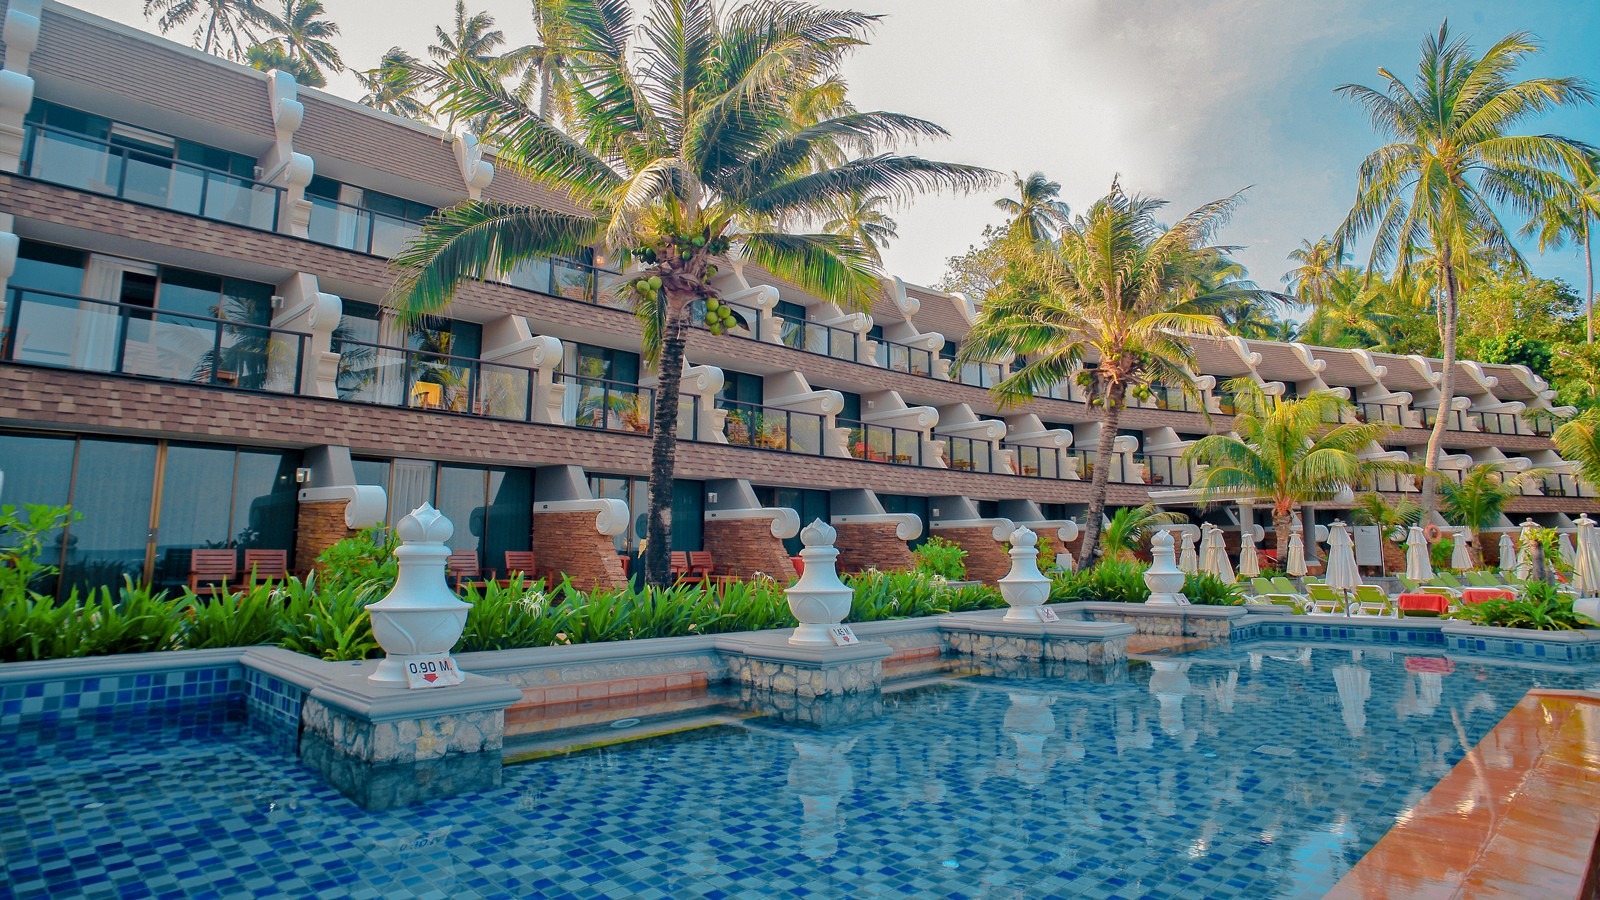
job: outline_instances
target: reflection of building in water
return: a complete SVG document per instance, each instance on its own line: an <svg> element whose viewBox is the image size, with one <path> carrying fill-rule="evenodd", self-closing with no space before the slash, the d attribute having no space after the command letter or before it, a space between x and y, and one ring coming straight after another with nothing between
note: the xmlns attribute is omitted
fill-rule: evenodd
<svg viewBox="0 0 1600 900"><path fill-rule="evenodd" d="M1073 713L1067 727L1068 736L1063 745L1062 757L1069 762L1082 761L1086 754L1086 747L1083 741L1083 735L1087 726L1088 712L1086 708L1079 706Z"/></svg>
<svg viewBox="0 0 1600 900"><path fill-rule="evenodd" d="M1044 783L1059 754L1046 752L1047 742L1054 736L1056 724L1051 708L1054 698L1043 694L1019 692L1009 692L1011 704L1004 718L1003 728L1015 745L1015 757L1010 759L1003 756L997 761L996 769L999 774L1016 778L1020 782L1033 788Z"/></svg>
<svg viewBox="0 0 1600 900"><path fill-rule="evenodd" d="M1442 699L1443 676L1436 672L1416 672L1404 681L1396 708L1399 718L1404 719L1411 716L1430 717L1440 704Z"/></svg>
<svg viewBox="0 0 1600 900"><path fill-rule="evenodd" d="M1334 667L1333 676L1342 708L1342 717L1351 738L1359 738L1364 734L1367 718L1364 706L1371 696L1371 672L1361 665L1348 664ZM1352 651L1352 660L1358 660L1360 651Z"/></svg>
<svg viewBox="0 0 1600 900"><path fill-rule="evenodd" d="M1198 736L1194 729L1186 728L1183 707L1184 699L1192 693L1192 687L1188 677L1191 662L1176 660L1154 660L1150 662L1153 671L1148 687L1149 692L1156 697L1159 707L1159 719L1163 731L1175 739L1186 749L1192 748Z"/></svg>
<svg viewBox="0 0 1600 900"><path fill-rule="evenodd" d="M1238 669L1230 669L1226 677L1212 679L1208 693L1219 711L1226 714L1230 714L1234 711L1239 675Z"/></svg>
<svg viewBox="0 0 1600 900"><path fill-rule="evenodd" d="M1131 751L1152 749L1154 743L1154 737L1150 730L1146 713L1141 710L1130 708L1119 704L1113 708L1113 733L1118 755L1125 755Z"/></svg>
<svg viewBox="0 0 1600 900"><path fill-rule="evenodd" d="M838 835L842 826L839 809L841 799L853 789L853 769L845 755L854 747L856 740L834 741L814 739L793 741L797 756L789 768L788 786L800 797L802 805L801 835L803 852L810 858L818 860L830 858L838 852Z"/></svg>

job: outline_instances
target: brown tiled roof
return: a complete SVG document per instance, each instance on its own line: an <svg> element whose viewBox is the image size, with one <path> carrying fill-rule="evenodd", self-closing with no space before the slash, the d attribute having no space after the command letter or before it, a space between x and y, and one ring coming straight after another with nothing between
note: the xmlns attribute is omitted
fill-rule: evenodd
<svg viewBox="0 0 1600 900"><path fill-rule="evenodd" d="M920 303L920 309L912 318L919 332L939 332L948 340L960 340L969 331L970 325L957 307L954 298L942 292L908 284L905 291L909 297L915 297Z"/></svg>
<svg viewBox="0 0 1600 900"><path fill-rule="evenodd" d="M1417 368L1413 360L1407 357L1391 354L1373 354L1375 363L1387 367L1387 373L1383 378L1384 385L1392 390L1416 391L1432 389L1434 386Z"/></svg>
<svg viewBox="0 0 1600 900"><path fill-rule="evenodd" d="M1325 382L1332 386L1360 387L1374 385L1377 381L1353 351L1341 349L1316 347L1309 347L1314 357L1327 363L1322 376Z"/></svg>
<svg viewBox="0 0 1600 900"><path fill-rule="evenodd" d="M1527 382L1520 368L1508 365L1484 364L1485 372L1498 378L1499 382L1493 392L1499 399L1510 401L1524 401L1537 399L1537 395Z"/></svg>
<svg viewBox="0 0 1600 900"><path fill-rule="evenodd" d="M1247 344L1251 351L1258 353L1263 358L1257 370L1264 379L1271 380L1293 382L1312 378L1316 374L1309 370L1299 354L1291 347L1285 344L1269 341L1248 341Z"/></svg>
<svg viewBox="0 0 1600 900"><path fill-rule="evenodd" d="M1194 369L1199 373L1213 375L1221 379L1249 374L1249 366L1229 343L1221 339L1193 338L1190 341L1195 353Z"/></svg>
<svg viewBox="0 0 1600 900"><path fill-rule="evenodd" d="M163 40L133 41L120 34L121 27L89 21L49 8L42 11L39 43L30 60L29 73L39 81L41 97L58 97L71 106L70 87L79 87L126 99L128 108L119 112L122 119L145 121L154 127L167 127L159 118L171 118L180 110L182 119L254 136L269 143L274 135L264 75L246 67L224 63ZM114 110L96 109L100 114L112 114Z"/></svg>

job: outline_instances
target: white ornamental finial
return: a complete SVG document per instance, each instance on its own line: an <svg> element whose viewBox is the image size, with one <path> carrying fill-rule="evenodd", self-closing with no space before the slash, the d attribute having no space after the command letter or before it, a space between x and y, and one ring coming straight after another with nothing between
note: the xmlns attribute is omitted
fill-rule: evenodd
<svg viewBox="0 0 1600 900"><path fill-rule="evenodd" d="M1037 535L1030 529L1025 526L1019 526L1010 536L1010 542L1013 547L1022 548L1036 548L1038 539Z"/></svg>
<svg viewBox="0 0 1600 900"><path fill-rule="evenodd" d="M396 526L396 533L402 542L408 544L442 544L448 541L453 534L453 524L443 514L428 503L423 504L401 519Z"/></svg>
<svg viewBox="0 0 1600 900"><path fill-rule="evenodd" d="M802 544L806 547L832 547L837 537L837 530L819 518L801 530L800 537Z"/></svg>
<svg viewBox="0 0 1600 900"><path fill-rule="evenodd" d="M1171 551L1174 542L1172 532L1163 529L1156 532L1151 541L1153 550L1158 550L1165 549Z"/></svg>

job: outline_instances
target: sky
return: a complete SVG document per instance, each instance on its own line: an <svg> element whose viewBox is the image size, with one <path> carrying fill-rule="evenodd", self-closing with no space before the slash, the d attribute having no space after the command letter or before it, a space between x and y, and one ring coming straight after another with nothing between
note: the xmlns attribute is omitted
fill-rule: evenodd
<svg viewBox="0 0 1600 900"><path fill-rule="evenodd" d="M1262 286L1278 286L1290 250L1336 229L1354 196L1357 168L1363 156L1384 143L1352 104L1333 92L1342 82L1378 86L1380 65L1409 80L1425 37L1448 16L1453 30L1470 36L1480 49L1513 30L1531 30L1546 46L1523 70L1523 75L1576 75L1600 82L1600 3L1595 0L890 0L857 0L853 8L885 15L871 41L844 66L857 107L909 113L940 123L952 136L913 148L920 155L981 165L1006 173L1006 186L967 196L927 196L894 213L900 237L885 252L885 268L913 283L932 284L942 275L946 259L979 240L984 224L1004 221L992 201L1008 191L1011 173L1039 170L1063 185L1062 197L1077 211L1105 193L1116 175L1130 191L1169 200L1169 221L1204 203L1246 188L1246 202L1220 236ZM452 0L324 0L331 18L342 26L341 49L348 63L369 69L387 47L399 45L419 54L454 13ZM1554 112L1524 127L1600 144L1600 107ZM488 9L513 45L534 41L526 0L469 0L469 9ZM1529 259L1536 272L1583 287L1582 256L1570 249ZM67 0L93 12L152 30L136 0ZM330 90L359 98L355 80L348 74L331 79Z"/></svg>

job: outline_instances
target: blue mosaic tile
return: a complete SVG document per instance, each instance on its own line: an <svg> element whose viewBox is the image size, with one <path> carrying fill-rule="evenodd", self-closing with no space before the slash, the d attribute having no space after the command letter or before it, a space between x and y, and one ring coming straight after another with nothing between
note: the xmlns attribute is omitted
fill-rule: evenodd
<svg viewBox="0 0 1600 900"><path fill-rule="evenodd" d="M244 690L244 671L237 665L166 672L71 678L0 685L0 727L13 727L32 718L71 718L81 715L95 715L111 711L132 713L178 707L201 700L238 698Z"/></svg>
<svg viewBox="0 0 1600 900"><path fill-rule="evenodd" d="M883 718L820 733L759 718L509 767L499 789L379 814L360 810L249 727L252 700L217 701L149 714L32 724L0 747L0 891L20 896L427 897L1257 897L1321 895L1532 686L1581 687L1600 681L1600 670L1545 671L1438 658L1443 648L1376 645L1353 650L1260 641L1128 665L1105 682L969 677L885 696ZM255 681L262 704L289 695L284 686Z"/></svg>

